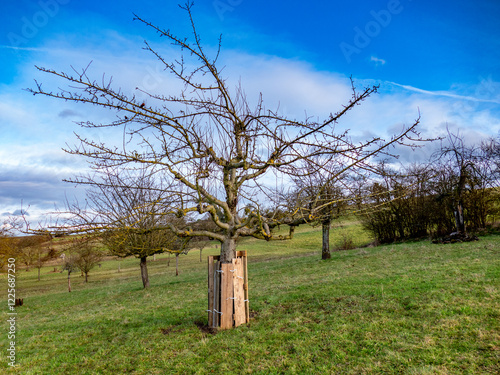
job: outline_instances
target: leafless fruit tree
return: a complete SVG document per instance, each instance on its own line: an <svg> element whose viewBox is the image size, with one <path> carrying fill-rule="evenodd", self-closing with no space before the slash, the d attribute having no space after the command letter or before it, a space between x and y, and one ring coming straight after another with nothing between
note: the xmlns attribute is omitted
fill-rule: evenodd
<svg viewBox="0 0 500 375"><path fill-rule="evenodd" d="M173 252L177 255L181 252L188 239L180 240L167 224L174 224L180 227L184 220L171 213L172 209L169 192L169 187L163 184L145 169L138 170L126 170L122 168L101 167L93 174L79 177L71 182L88 185L86 205L82 207L78 202L68 204L68 212L72 215L67 227L78 233L85 232L90 233L104 244L112 255L120 257L134 256L140 259L141 276L144 288L149 287L149 279L147 265L147 257L164 252ZM92 261L92 243L85 239L77 241L78 254L85 266L87 258ZM85 257L80 256L83 251Z"/></svg>
<svg viewBox="0 0 500 375"><path fill-rule="evenodd" d="M406 142L416 135L418 120L388 140L376 138L354 143L345 132L338 134L335 126L341 118L376 91L378 87L368 87L359 91L352 85L352 97L342 108L321 121L315 121L310 117L300 120L289 118L279 112L266 109L261 95L255 105L251 107L241 86L230 87L218 63L221 41L213 56L209 56L208 51L202 44L193 19L192 4L188 3L181 7L188 15L192 31L191 38L179 37L139 17L135 18L154 30L178 49L182 56L169 62L145 41L145 49L152 53L167 70L182 83L183 87L179 93L161 95L143 92L147 97L146 102L113 88L111 80L90 78L87 67L69 74L41 67L37 68L66 82L69 86L56 92L45 89L39 82L31 92L62 100L87 104L108 109L116 113L117 119L109 123L82 122L80 126L93 129L114 127L123 129L128 141L122 148L79 136L80 146L69 149L70 153L88 158L97 167L125 166L153 170L171 182L168 193L175 198L175 211L178 216L208 213L218 230L207 230L177 226L173 223L165 223L179 238L206 237L221 242L220 261L229 264L235 255L237 238L249 236L264 240L285 239L291 236L273 235L272 228L280 224L296 225L304 220L276 214L280 209L271 212L269 200L279 195L264 178L277 174L293 174L300 163L313 158L344 158L347 162L340 174L397 144Z"/></svg>
<svg viewBox="0 0 500 375"><path fill-rule="evenodd" d="M88 281L88 275L93 268L100 263L104 256L103 250L101 249L102 245L98 239L90 236L82 236L78 237L75 237L72 241L70 252L74 252L75 257L73 261L74 266L80 270L84 274L86 284Z"/></svg>

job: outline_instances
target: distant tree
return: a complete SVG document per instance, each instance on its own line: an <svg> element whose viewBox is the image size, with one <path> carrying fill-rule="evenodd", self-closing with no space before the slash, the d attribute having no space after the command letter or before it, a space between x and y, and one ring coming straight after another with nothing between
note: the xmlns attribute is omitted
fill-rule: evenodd
<svg viewBox="0 0 500 375"><path fill-rule="evenodd" d="M393 171L386 170L377 181L367 185L366 202L364 220L365 227L374 233L377 239L381 242L428 237L461 241L474 239L476 237L467 235L468 230L474 232L487 226L488 216L496 213L498 208L498 195L495 189L498 184L498 177L495 164L488 151L492 144L479 146L465 144L465 140L460 135L449 132L448 136L443 142L439 151L426 163L409 165Z"/></svg>
<svg viewBox="0 0 500 375"><path fill-rule="evenodd" d="M390 170L385 166L381 166L381 172L377 181L367 184L363 198L366 206L361 210L363 223L366 229L370 230L380 243L389 243L399 240L422 238L427 236L434 225L433 218L436 211L435 200L431 195L430 185L433 177L428 166L415 164L396 170Z"/></svg>
<svg viewBox="0 0 500 375"><path fill-rule="evenodd" d="M483 141L480 146L482 151L485 156L490 162L490 166L492 174L497 181L500 177L500 136L497 138L491 138Z"/></svg>
<svg viewBox="0 0 500 375"><path fill-rule="evenodd" d="M94 267L100 263L104 255L102 249L100 249L101 244L97 242L98 240L91 237L76 237L72 242L71 246L71 250L75 257L73 263L85 276L85 282L88 283L88 274Z"/></svg>
<svg viewBox="0 0 500 375"><path fill-rule="evenodd" d="M37 239L40 237L32 236L27 236L18 239L17 244L16 255L19 260L26 266L26 271L30 270L36 260L38 252L36 248L37 244Z"/></svg>
<svg viewBox="0 0 500 375"><path fill-rule="evenodd" d="M495 148L494 144L489 148L485 146L467 145L462 134L448 131L448 135L441 148L436 154L435 171L442 183L437 188L438 198L447 203L453 213L455 229L458 234L465 234L467 230L466 222L474 229L486 226L488 202L491 193L490 189L498 184L496 174L495 160L491 157L494 153Z"/></svg>
<svg viewBox="0 0 500 375"><path fill-rule="evenodd" d="M35 262L35 266L38 271L38 281L40 281L41 273L41 269L45 263L58 257L56 250L52 246L51 239L44 242L37 245L36 248L37 254L37 258Z"/></svg>
<svg viewBox="0 0 500 375"><path fill-rule="evenodd" d="M347 179L339 165L332 165L327 161L316 159L314 163L310 160L306 161L305 166L296 172L293 178L297 191L294 193L297 200L294 210L298 210L304 218L304 222L316 223L322 226L322 260L331 259L330 244L330 229L333 220L345 212L347 206L346 195L348 191L346 184Z"/></svg>
<svg viewBox="0 0 500 375"><path fill-rule="evenodd" d="M183 220L170 213L171 209L170 204L168 186L163 185L145 170L134 171L115 168L105 168L92 176L80 176L78 181L90 186L87 192L87 207L81 207L77 204L72 204L69 209L74 215L71 223L73 228L88 232L94 231L96 236L102 239L103 243L109 250L110 254L120 257L134 256L140 259L141 276L144 288L149 287L149 279L147 265L147 257L157 254L170 251L175 252L182 251L183 244L188 241L181 241L168 226L172 221L177 223Z"/></svg>
<svg viewBox="0 0 500 375"><path fill-rule="evenodd" d="M71 285L71 273L79 268L75 265L75 260L71 253L70 252L69 256L65 257L64 263L62 267L62 271L60 272L67 271L68 292L72 292Z"/></svg>
<svg viewBox="0 0 500 375"><path fill-rule="evenodd" d="M40 234L36 235L32 235L21 237L16 240L16 254L26 266L26 271L29 271L30 267L36 267L38 270L38 279L40 282L40 273L41 269L46 262L57 257L56 251L52 248L51 243L52 238L50 234Z"/></svg>

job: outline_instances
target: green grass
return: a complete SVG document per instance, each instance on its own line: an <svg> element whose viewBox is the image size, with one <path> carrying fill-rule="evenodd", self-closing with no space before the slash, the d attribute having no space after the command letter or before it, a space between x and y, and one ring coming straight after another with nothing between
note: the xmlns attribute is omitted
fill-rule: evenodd
<svg viewBox="0 0 500 375"><path fill-rule="evenodd" d="M42 281L36 282L36 270L28 272L18 270L17 295L24 298L24 306L17 309L17 368L11 370L3 360L0 371L21 374L198 374L213 373L312 374L498 374L500 370L500 236L490 236L469 244L432 245L428 241L334 252L330 261L320 261L321 230L305 227L299 229L293 241L276 243L251 240L241 241L239 249L249 251L250 305L252 318L250 324L212 335L197 326L206 324L206 255L218 253L214 248L203 251L204 262L200 264L198 251L180 258L180 275L175 277L175 257L168 268L166 254L149 263L151 288L142 290L137 258L122 260L119 274L117 260L109 260L91 272L88 285L76 273L72 278L73 293L67 291L66 274L50 273L54 266L42 268ZM366 245L371 239L353 222L346 222L332 230L332 248L342 233L351 234L357 245ZM1 348L7 348L7 323L1 336ZM8 311L5 297L0 303ZM6 278L3 274L0 281L6 285Z"/></svg>

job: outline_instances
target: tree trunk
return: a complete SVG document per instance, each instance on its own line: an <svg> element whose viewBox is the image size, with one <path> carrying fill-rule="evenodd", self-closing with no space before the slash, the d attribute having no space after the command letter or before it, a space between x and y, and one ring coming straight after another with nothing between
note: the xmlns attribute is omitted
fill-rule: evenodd
<svg viewBox="0 0 500 375"><path fill-rule="evenodd" d="M221 263L231 263L233 258L235 258L236 244L236 238L231 237L227 237L222 244L221 247L220 259Z"/></svg>
<svg viewBox="0 0 500 375"><path fill-rule="evenodd" d="M149 286L149 280L147 268L147 257L145 256L140 258L140 263L141 275L144 288L148 288Z"/></svg>
<svg viewBox="0 0 500 375"><path fill-rule="evenodd" d="M40 275L41 267L38 267L38 281L40 281Z"/></svg>
<svg viewBox="0 0 500 375"><path fill-rule="evenodd" d="M456 206L456 208L454 212L456 228L457 232L461 234L465 233L465 226L463 210L463 205L461 201L459 201Z"/></svg>
<svg viewBox="0 0 500 375"><path fill-rule="evenodd" d="M178 265L179 253L176 253L176 276L180 275L179 274L178 269Z"/></svg>
<svg viewBox="0 0 500 375"><path fill-rule="evenodd" d="M88 281L88 272L85 272L85 283L89 282Z"/></svg>
<svg viewBox="0 0 500 375"><path fill-rule="evenodd" d="M329 259L331 258L330 247L330 232L331 220L324 220L322 224L322 259L324 260Z"/></svg>
<svg viewBox="0 0 500 375"><path fill-rule="evenodd" d="M202 262L202 250L204 250L200 248L200 262Z"/></svg>
<svg viewBox="0 0 500 375"><path fill-rule="evenodd" d="M70 277L71 272L69 270L68 273L68 291L71 292L71 288Z"/></svg>

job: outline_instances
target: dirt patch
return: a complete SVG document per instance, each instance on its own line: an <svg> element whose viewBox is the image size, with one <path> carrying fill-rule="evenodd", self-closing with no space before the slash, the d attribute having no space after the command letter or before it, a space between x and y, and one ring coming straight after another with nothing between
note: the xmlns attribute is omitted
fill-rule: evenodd
<svg viewBox="0 0 500 375"><path fill-rule="evenodd" d="M432 243L437 244L442 244L459 243L466 242L479 241L479 239L476 235L472 235L461 233L459 233L455 232L445 237L433 240Z"/></svg>
<svg viewBox="0 0 500 375"><path fill-rule="evenodd" d="M195 321L194 323L202 333L214 335L218 333L218 330L215 328L210 327L206 324L203 322L199 321Z"/></svg>
<svg viewBox="0 0 500 375"><path fill-rule="evenodd" d="M167 335L171 334L172 333L179 333L184 331L184 329L173 326L166 328L160 328L162 334Z"/></svg>

